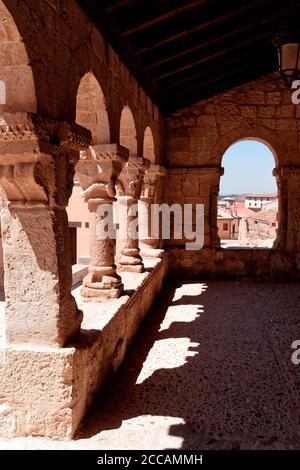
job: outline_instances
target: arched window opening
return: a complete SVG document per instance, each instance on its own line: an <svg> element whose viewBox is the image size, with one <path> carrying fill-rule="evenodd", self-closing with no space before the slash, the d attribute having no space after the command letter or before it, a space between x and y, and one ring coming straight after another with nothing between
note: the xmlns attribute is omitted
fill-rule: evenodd
<svg viewBox="0 0 300 470"><path fill-rule="evenodd" d="M152 131L150 127L147 127L144 134L143 153L144 158L148 159L151 163L155 163L155 147L153 135Z"/></svg>
<svg viewBox="0 0 300 470"><path fill-rule="evenodd" d="M249 248L272 248L277 235L278 221L278 198L276 181L272 171L275 166L274 154L268 145L257 140L245 140L237 142L230 146L223 156L222 163L224 170L224 175L221 179L218 201L218 212L217 221L219 237L223 248L236 248L240 247Z"/></svg>
<svg viewBox="0 0 300 470"><path fill-rule="evenodd" d="M90 130L92 135L92 145L103 144L110 143L110 132L108 114L106 108L104 95L98 82L92 73L88 72L82 77L77 93L76 116L76 123ZM73 191L67 208L69 223L69 236L73 269L73 279L81 279L85 273L85 269L89 263L90 254L89 243L89 214L88 205L82 200L82 188L79 182L77 175L75 174ZM74 272L83 274L74 276Z"/></svg>
<svg viewBox="0 0 300 470"><path fill-rule="evenodd" d="M120 125L120 144L125 147L129 150L130 157L137 157L137 135L136 128L133 116L131 111L128 106L124 106L121 116Z"/></svg>
<svg viewBox="0 0 300 470"><path fill-rule="evenodd" d="M104 96L100 86L94 75L90 72L86 74L81 80L77 95L76 116L76 122L91 131L92 137L92 144L104 144L110 142L110 134L109 121Z"/></svg>
<svg viewBox="0 0 300 470"><path fill-rule="evenodd" d="M0 15L1 19L0 26L0 112L16 112L20 111L31 112L36 112L36 98L34 80L29 58L22 38L12 16L5 5L3 1L0 0Z"/></svg>

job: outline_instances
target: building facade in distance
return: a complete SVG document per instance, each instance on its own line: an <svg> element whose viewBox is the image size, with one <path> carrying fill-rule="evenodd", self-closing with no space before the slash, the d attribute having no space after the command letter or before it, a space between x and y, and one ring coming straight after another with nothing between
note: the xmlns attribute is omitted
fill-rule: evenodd
<svg viewBox="0 0 300 470"><path fill-rule="evenodd" d="M265 204L276 201L278 197L276 193L250 193L244 195L245 199L245 207L250 209L254 211L260 211L264 205Z"/></svg>

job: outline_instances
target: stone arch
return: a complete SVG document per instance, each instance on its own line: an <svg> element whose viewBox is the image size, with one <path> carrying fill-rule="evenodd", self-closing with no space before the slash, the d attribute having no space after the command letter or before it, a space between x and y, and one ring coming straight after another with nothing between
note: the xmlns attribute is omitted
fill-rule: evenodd
<svg viewBox="0 0 300 470"><path fill-rule="evenodd" d="M120 144L125 147L128 148L130 157L137 157L137 134L136 127L133 115L129 106L125 105L122 111L120 121Z"/></svg>
<svg viewBox="0 0 300 470"><path fill-rule="evenodd" d="M1 89L0 112L12 112L21 111L36 112L36 99L35 86L32 69L30 65L30 61L24 43L14 19L3 1L0 0L0 15L1 19L0 26L0 77Z"/></svg>
<svg viewBox="0 0 300 470"><path fill-rule="evenodd" d="M223 136L214 148L214 152L212 156L214 162L221 165L224 156L228 149L243 141L254 141L258 142L269 149L273 157L276 167L280 166L284 160L284 158L287 154L287 150L284 143L280 140L274 132L263 129L262 131L255 131L247 129L239 129L230 133L230 136ZM278 225L277 232L277 236L282 224L282 211L281 194L277 178L276 181L277 191L279 202L279 206L277 212L277 221ZM240 229L245 230L248 226L249 222L243 219L241 221L242 225ZM277 246L277 238L276 238L273 246ZM213 204L217 204L216 199ZM275 175L273 169L273 176ZM213 223L218 222L214 220Z"/></svg>
<svg viewBox="0 0 300 470"><path fill-rule="evenodd" d="M92 72L87 72L81 79L77 93L76 108L76 123L90 130L92 134L92 144L100 144L110 143L110 129L108 115L106 107L105 98L99 83Z"/></svg>
<svg viewBox="0 0 300 470"><path fill-rule="evenodd" d="M240 128L233 131L228 135L221 136L218 140L212 151L210 159L210 163L214 165L221 165L223 155L230 146L242 140L256 140L266 145L272 152L275 160L276 166L282 166L288 154L288 150L283 140L279 138L275 132L267 129L260 129L262 130L247 128Z"/></svg>
<svg viewBox="0 0 300 470"><path fill-rule="evenodd" d="M145 130L144 134L143 147L143 154L144 158L148 159L151 163L155 163L156 157L155 146L153 134L151 128L148 126Z"/></svg>

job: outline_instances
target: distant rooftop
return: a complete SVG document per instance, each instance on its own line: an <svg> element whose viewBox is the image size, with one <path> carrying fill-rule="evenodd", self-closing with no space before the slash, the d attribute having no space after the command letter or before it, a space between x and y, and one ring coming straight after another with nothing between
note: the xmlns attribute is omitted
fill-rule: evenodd
<svg viewBox="0 0 300 470"><path fill-rule="evenodd" d="M246 198L250 198L254 197L259 198L276 198L278 197L277 193L247 193L242 195Z"/></svg>
<svg viewBox="0 0 300 470"><path fill-rule="evenodd" d="M231 213L220 208L218 208L218 213L217 218L220 219L231 219L235 218L231 215Z"/></svg>

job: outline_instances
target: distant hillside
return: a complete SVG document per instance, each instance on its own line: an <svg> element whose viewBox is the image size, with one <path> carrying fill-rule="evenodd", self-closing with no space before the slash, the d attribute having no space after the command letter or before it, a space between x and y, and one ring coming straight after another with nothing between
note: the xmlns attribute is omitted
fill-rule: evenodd
<svg viewBox="0 0 300 470"><path fill-rule="evenodd" d="M241 202L245 201L245 197L243 195L237 194L225 194L221 195L221 194L218 196L218 200L220 200L224 198L224 197L228 197L232 198L237 202Z"/></svg>

